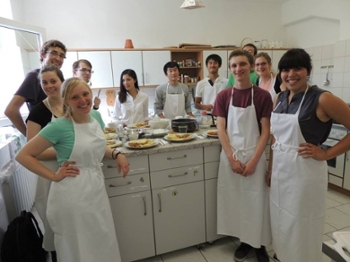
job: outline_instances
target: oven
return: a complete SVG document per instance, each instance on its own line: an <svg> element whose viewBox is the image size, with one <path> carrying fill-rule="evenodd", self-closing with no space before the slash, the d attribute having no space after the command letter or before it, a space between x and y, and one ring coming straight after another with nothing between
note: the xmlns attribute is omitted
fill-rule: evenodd
<svg viewBox="0 0 350 262"><path fill-rule="evenodd" d="M349 157L348 151L338 156L331 159L327 160L328 169L328 173L329 183L339 186L339 187L343 187L343 183L346 166L349 168L346 163L350 161L345 158ZM326 150L332 147L340 141L341 139L347 135L348 131L344 126L339 124L333 123L330 133L327 140L323 143L321 147Z"/></svg>

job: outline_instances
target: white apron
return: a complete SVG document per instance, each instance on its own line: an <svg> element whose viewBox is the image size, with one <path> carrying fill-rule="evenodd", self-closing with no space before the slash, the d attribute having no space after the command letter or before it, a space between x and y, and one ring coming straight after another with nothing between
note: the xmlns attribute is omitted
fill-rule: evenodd
<svg viewBox="0 0 350 262"><path fill-rule="evenodd" d="M322 261L322 243L324 223L326 208L325 203L326 199L327 181L327 166L326 161L318 161L311 158L305 159L298 155L297 151L300 144L305 142L299 126L298 117L307 89L296 113L297 114L283 114L273 113L271 120L272 132L276 140L272 147L273 151L273 163L270 196L270 204L271 220L273 239L273 246L279 259L283 262L296 262L294 261L307 262Z"/></svg>
<svg viewBox="0 0 350 262"><path fill-rule="evenodd" d="M218 91L219 91L219 85L215 84L215 81L213 86L207 81L204 87L202 98L202 103L205 104L209 104L214 105Z"/></svg>
<svg viewBox="0 0 350 262"><path fill-rule="evenodd" d="M43 248L47 251L55 251L54 242L54 235L50 226L47 220L46 212L47 208L47 202L50 188L51 184L51 181L38 175L36 190L35 201L35 206L40 218L43 221L44 231ZM58 171L59 166L57 160L51 160L49 161L41 161L41 163L54 172ZM57 119L52 114L51 123Z"/></svg>
<svg viewBox="0 0 350 262"><path fill-rule="evenodd" d="M223 149L221 152L218 179L218 195L217 199L218 213L218 234L228 235L237 237L243 242L247 243L255 248L260 248L262 245L267 246L271 244L271 232L269 215L268 194L268 188L265 181L266 163L266 158L263 152L257 165L255 173L249 176L245 177L233 172ZM227 120L227 132L231 146L234 151L234 157L236 157L244 164L248 162L253 155L259 140L260 136L253 99L253 87L252 90L252 104L246 108L238 108L233 106L231 97Z"/></svg>
<svg viewBox="0 0 350 262"><path fill-rule="evenodd" d="M54 239L58 261L61 262L117 262L121 261L111 209L105 187L103 174L101 168L101 162L103 158L106 146L104 135L98 122L93 118L93 122L84 124L77 124L73 121L75 137L75 143L69 161L75 161L77 166L80 170L80 174L75 177L67 177L59 182L52 182L48 202L47 214L48 220L54 233Z"/></svg>
<svg viewBox="0 0 350 262"><path fill-rule="evenodd" d="M181 87L180 86L181 92L181 94L170 94L168 93L169 83L167 84L166 95L166 100L164 106L163 112L165 117L169 119L174 119L176 115L177 116L184 116L185 112L185 96Z"/></svg>

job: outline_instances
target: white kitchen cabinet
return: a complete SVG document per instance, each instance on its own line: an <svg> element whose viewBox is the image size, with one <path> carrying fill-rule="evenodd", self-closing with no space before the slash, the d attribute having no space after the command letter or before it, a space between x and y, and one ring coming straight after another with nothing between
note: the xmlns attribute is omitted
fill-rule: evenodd
<svg viewBox="0 0 350 262"><path fill-rule="evenodd" d="M142 259L148 257L155 256L155 251L153 227L153 221L151 195L150 190L133 194L129 194L110 198L110 203L113 215L122 261L127 262Z"/></svg>
<svg viewBox="0 0 350 262"><path fill-rule="evenodd" d="M347 151L345 157L345 162L344 175L343 188L347 190L350 190L350 151Z"/></svg>
<svg viewBox="0 0 350 262"><path fill-rule="evenodd" d="M91 62L93 69L94 73L91 78L92 87L95 88L109 88L114 86L112 74L112 70L111 59L110 51L92 51L80 52L79 50L78 55L78 59L85 59Z"/></svg>
<svg viewBox="0 0 350 262"><path fill-rule="evenodd" d="M216 54L220 56L222 60L222 64L220 69L219 70L219 76L223 77L228 78L228 77L230 73L228 66L228 54L231 53L227 51L229 50L218 50L212 49L214 50L204 50L203 53L203 62L202 66L203 70L203 77L205 77L208 75L208 71L205 62L208 56L212 54Z"/></svg>
<svg viewBox="0 0 350 262"><path fill-rule="evenodd" d="M143 69L143 74L144 86L152 86L156 85L157 86L161 84L166 83L168 80L163 71L163 68L166 63L170 61L170 51L142 51Z"/></svg>
<svg viewBox="0 0 350 262"><path fill-rule="evenodd" d="M191 246L205 242L205 221L204 192L204 181L200 181L176 186L172 186L160 189L152 190L154 221L154 226L156 249L156 254L161 254Z"/></svg>
<svg viewBox="0 0 350 262"><path fill-rule="evenodd" d="M70 51L66 53L66 59L64 59L63 66L62 64L61 70L63 74L65 79L73 77L73 63L78 60L78 53L74 51Z"/></svg>
<svg viewBox="0 0 350 262"><path fill-rule="evenodd" d="M114 85L116 87L120 87L120 81L121 73L126 69L131 69L135 71L138 79L138 83L140 87L144 85L143 77L142 60L142 51L112 51L111 53L112 69L113 73Z"/></svg>

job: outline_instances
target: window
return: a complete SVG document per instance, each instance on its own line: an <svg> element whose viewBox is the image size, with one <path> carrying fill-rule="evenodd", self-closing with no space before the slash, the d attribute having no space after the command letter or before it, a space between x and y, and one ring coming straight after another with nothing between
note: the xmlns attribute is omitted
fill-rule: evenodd
<svg viewBox="0 0 350 262"><path fill-rule="evenodd" d="M38 51L42 44L42 36L44 33L44 29L27 25L22 23L0 17L0 75L1 73L0 82L1 93L0 100L0 126L8 123L4 114L4 111L7 105L22 82L27 72L40 67L40 64ZM23 105L21 109L21 113L24 114L28 113L27 105Z"/></svg>

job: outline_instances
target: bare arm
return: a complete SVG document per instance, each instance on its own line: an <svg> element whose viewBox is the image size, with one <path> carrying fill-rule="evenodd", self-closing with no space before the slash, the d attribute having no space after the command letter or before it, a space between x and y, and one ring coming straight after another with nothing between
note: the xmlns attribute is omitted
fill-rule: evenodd
<svg viewBox="0 0 350 262"><path fill-rule="evenodd" d="M16 159L19 163L32 172L36 174L49 180L58 182L68 176L76 176L79 172L78 168L73 166L69 166L74 162L66 162L56 173L51 170L41 163L37 158L40 154L53 145L52 143L42 137L37 135L28 142L19 152L16 157Z"/></svg>
<svg viewBox="0 0 350 262"><path fill-rule="evenodd" d="M241 162L233 157L233 151L230 144L230 141L227 134L225 126L226 126L226 119L223 117L219 117L218 115L217 120L217 126L218 134L221 145L230 164L232 171L239 174L243 173L244 169L244 167Z"/></svg>
<svg viewBox="0 0 350 262"><path fill-rule="evenodd" d="M4 113L10 120L17 129L25 136L26 136L26 126L24 122L20 113L20 109L25 102L25 98L23 97L18 95L14 95L10 102L7 106Z"/></svg>
<svg viewBox="0 0 350 262"><path fill-rule="evenodd" d="M339 123L343 125L348 129L350 129L350 109L347 104L337 97L328 92L321 93L319 100L319 104L316 113L319 119L325 122L331 119L335 120ZM334 146L330 148L325 151L318 146L313 145L309 143L305 143L301 144L298 152L302 156L306 158L311 157L317 160L326 160L331 159L349 150L350 150L350 132L341 140Z"/></svg>
<svg viewBox="0 0 350 262"><path fill-rule="evenodd" d="M201 104L202 100L202 98L200 97L196 97L195 100L195 108L198 109L202 110L211 111L213 109L213 105L209 104Z"/></svg>
<svg viewBox="0 0 350 262"><path fill-rule="evenodd" d="M112 159L116 159L117 164L118 168L118 172L119 174L122 170L123 172L123 177L125 178L127 175L129 171L129 164L126 158L123 154L117 154L121 151L114 149L112 149L108 147L106 147L105 153L104 157L107 158Z"/></svg>
<svg viewBox="0 0 350 262"><path fill-rule="evenodd" d="M29 141L39 133L39 132L42 128L40 125L34 122L29 120L27 123L27 134L26 132L27 141ZM42 161L51 160L56 160L57 158L56 152L54 149L50 148L44 151L44 152L37 156L37 159Z"/></svg>

